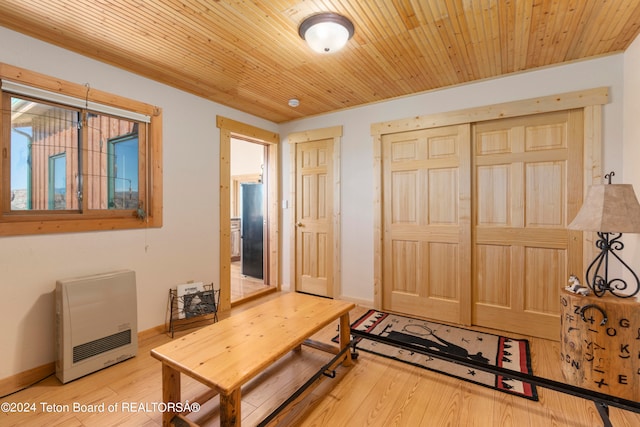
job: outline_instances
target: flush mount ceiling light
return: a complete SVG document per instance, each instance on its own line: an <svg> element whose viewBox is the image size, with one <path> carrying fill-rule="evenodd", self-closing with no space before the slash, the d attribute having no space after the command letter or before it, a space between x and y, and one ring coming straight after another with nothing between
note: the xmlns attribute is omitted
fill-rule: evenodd
<svg viewBox="0 0 640 427"><path fill-rule="evenodd" d="M335 13L328 12L309 16L299 25L299 34L309 45L313 50L319 53L326 54L335 52L342 48L353 35L354 31L354 27L351 21L345 17Z"/></svg>

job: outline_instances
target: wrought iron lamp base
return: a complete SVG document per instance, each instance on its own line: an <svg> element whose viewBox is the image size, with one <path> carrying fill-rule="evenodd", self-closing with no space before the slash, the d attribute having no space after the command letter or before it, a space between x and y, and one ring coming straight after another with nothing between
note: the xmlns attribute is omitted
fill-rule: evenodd
<svg viewBox="0 0 640 427"><path fill-rule="evenodd" d="M623 249L624 245L620 240L622 233L596 232L599 238L595 243L597 248L602 250L591 263L586 272L586 282L596 296L601 297L608 291L613 295L620 298L629 298L635 296L640 289L640 280L634 271L620 258L616 252ZM619 261L633 276L635 283L629 283L625 280L620 278L609 279L608 275L609 271L609 257L610 255Z"/></svg>

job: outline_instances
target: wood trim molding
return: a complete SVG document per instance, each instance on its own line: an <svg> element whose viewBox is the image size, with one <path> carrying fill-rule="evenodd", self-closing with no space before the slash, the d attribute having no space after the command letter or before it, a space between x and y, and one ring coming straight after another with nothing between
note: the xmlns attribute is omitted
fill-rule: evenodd
<svg viewBox="0 0 640 427"><path fill-rule="evenodd" d="M147 182L147 195L149 195L149 188L152 192L149 201L147 222L149 227L162 227L163 223L163 150L162 109L156 109L156 113L151 116L151 122L150 131L148 136L149 142L147 148L147 159L148 157L147 167L149 171L148 175L150 182Z"/></svg>
<svg viewBox="0 0 640 427"><path fill-rule="evenodd" d="M342 126L336 126L332 127L299 132L288 135L288 140L290 144L333 138L342 137Z"/></svg>
<svg viewBox="0 0 640 427"><path fill-rule="evenodd" d="M583 196L583 200L590 185L601 184L603 175L602 170L603 166L602 159L603 154L602 125L602 105L592 105L584 108L583 118L584 124L584 136L585 144L584 149ZM596 248L595 243L597 236L595 232L582 232L583 256L583 269L584 271L596 255Z"/></svg>
<svg viewBox="0 0 640 427"><path fill-rule="evenodd" d="M411 118L373 124L371 128L371 135L396 133L413 130L469 123L548 112L567 110L609 103L609 89L605 87L586 90L509 102L448 112L415 117Z"/></svg>
<svg viewBox="0 0 640 427"><path fill-rule="evenodd" d="M279 144L279 134L262 129L240 122L221 116L217 116L216 122L218 128L227 130L234 134L238 135L240 139L248 139L252 141L260 141L271 144Z"/></svg>
<svg viewBox="0 0 640 427"><path fill-rule="evenodd" d="M373 276L374 294L373 302L374 308L381 309L383 300L383 232L383 212L384 208L383 203L382 151L382 134L376 132L373 136L374 186L373 222L374 222L373 238L374 278Z"/></svg>
<svg viewBox="0 0 640 427"><path fill-rule="evenodd" d="M129 109L136 112L146 114L152 117L159 114L160 110L158 107L138 101L85 86L85 85L67 81L0 62L0 79L7 80L73 97L78 99L90 101L115 107Z"/></svg>

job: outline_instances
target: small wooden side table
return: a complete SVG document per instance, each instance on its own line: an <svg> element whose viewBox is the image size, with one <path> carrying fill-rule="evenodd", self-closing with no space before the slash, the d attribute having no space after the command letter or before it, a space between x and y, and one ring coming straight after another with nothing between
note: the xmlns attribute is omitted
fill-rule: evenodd
<svg viewBox="0 0 640 427"><path fill-rule="evenodd" d="M593 295L583 296L563 290L561 294L561 350L562 372L567 383L587 389L635 401L640 401L640 305L635 297L623 299L609 295L598 297Z"/></svg>

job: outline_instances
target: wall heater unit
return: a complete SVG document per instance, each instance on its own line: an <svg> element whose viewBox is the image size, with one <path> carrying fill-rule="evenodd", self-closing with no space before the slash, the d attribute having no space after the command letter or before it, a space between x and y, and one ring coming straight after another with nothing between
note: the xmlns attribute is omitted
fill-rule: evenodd
<svg viewBox="0 0 640 427"><path fill-rule="evenodd" d="M63 384L135 356L138 348L137 329L137 304L135 271L123 270L104 274L60 280L56 281L56 327L57 331L56 342L57 350L56 375Z"/></svg>

